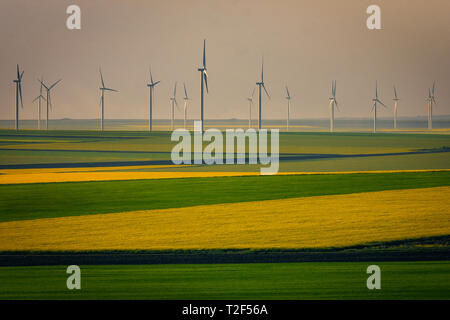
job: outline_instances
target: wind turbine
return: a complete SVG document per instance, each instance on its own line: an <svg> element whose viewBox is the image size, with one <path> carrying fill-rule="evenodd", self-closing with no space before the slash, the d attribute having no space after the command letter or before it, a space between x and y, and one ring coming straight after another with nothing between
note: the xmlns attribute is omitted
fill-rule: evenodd
<svg viewBox="0 0 450 320"><path fill-rule="evenodd" d="M394 129L397 129L397 112L398 102L400 99L398 98L396 89L395 84L393 88L394 90L394 99L393 97L394 105Z"/></svg>
<svg viewBox="0 0 450 320"><path fill-rule="evenodd" d="M378 97L378 93L377 80L376 83L376 93L375 98L372 99L373 103L374 102L371 112L373 111L374 115L374 133L376 132L376 128L377 112L377 103L379 103L384 107L386 108L386 105L382 102L381 102Z"/></svg>
<svg viewBox="0 0 450 320"><path fill-rule="evenodd" d="M249 128L251 128L252 111L253 99L256 87L255 89L254 87L251 95L251 96L246 99L249 101Z"/></svg>
<svg viewBox="0 0 450 320"><path fill-rule="evenodd" d="M433 82L433 85L431 91L428 88L428 96L426 100L427 100L428 112L428 129L431 130L432 130L432 119L433 103L436 104L435 98L434 96L435 86L435 82Z"/></svg>
<svg viewBox="0 0 450 320"><path fill-rule="evenodd" d="M286 87L286 94L287 94L285 98L287 99L287 127L287 131L289 131L289 127L290 111L290 102L291 98L290 93L287 86Z"/></svg>
<svg viewBox="0 0 450 320"><path fill-rule="evenodd" d="M206 87L206 92L209 93L208 90L207 77L208 77L207 73L206 62L206 40L204 40L203 53L203 66L197 69L200 73L201 79L201 133L203 133L204 125L204 84Z"/></svg>
<svg viewBox="0 0 450 320"><path fill-rule="evenodd" d="M264 88L264 90L268 98L270 99L270 96L266 89L265 84L264 86L263 74L264 60L262 57L262 63L261 78L259 82L256 82L256 86L257 84L259 88L259 111L258 126L260 131L262 126L261 115L261 111L262 95L261 88Z"/></svg>
<svg viewBox="0 0 450 320"><path fill-rule="evenodd" d="M15 126L15 130L19 130L19 100L20 98L21 107L23 110L22 90L22 85L21 83L24 72L25 71L20 72L19 66L17 63L17 79L12 81L16 84L16 99Z"/></svg>
<svg viewBox="0 0 450 320"><path fill-rule="evenodd" d="M101 86L99 89L101 90L101 96L100 100L101 108L101 131L104 131L104 93L105 91L120 92L117 90L105 87L104 81L101 69L100 67L99 72L100 72Z"/></svg>
<svg viewBox="0 0 450 320"><path fill-rule="evenodd" d="M34 101L38 100L38 107L39 105L38 112L38 130L42 129L41 128L41 99L46 100L44 96L43 95L43 85L41 82L40 87L40 95L35 98L32 102L36 102ZM43 78L40 78L42 79L37 81L43 81Z"/></svg>
<svg viewBox="0 0 450 320"><path fill-rule="evenodd" d="M334 132L334 116L335 112L334 108L336 105L336 107L339 111L338 104L336 97L336 80L333 80L332 83L331 93L331 97L329 98L329 102L330 122L330 132Z"/></svg>
<svg viewBox="0 0 450 320"><path fill-rule="evenodd" d="M183 82L185 95L184 100L184 128L186 129L187 112L188 102L188 101L192 99L188 97L187 90L185 84L185 82L184 84Z"/></svg>
<svg viewBox="0 0 450 320"><path fill-rule="evenodd" d="M174 89L173 97L170 98L171 104L171 130L175 129L174 128L174 106L176 105L178 109L178 104L176 100L176 94L177 82L175 82Z"/></svg>
<svg viewBox="0 0 450 320"><path fill-rule="evenodd" d="M152 111L153 97L153 93L154 87L161 81L158 81L154 82L152 76L151 68L149 69L150 75L150 83L146 84L149 88L150 99L149 106L149 130L151 133L152 129Z"/></svg>
<svg viewBox="0 0 450 320"><path fill-rule="evenodd" d="M43 82L44 81L39 80L39 82L43 85L46 90L47 95L46 102L46 130L48 130L49 114L49 108L52 108L51 98L50 93L51 93L51 89L55 87L62 79L60 79L54 83L50 86L46 86Z"/></svg>

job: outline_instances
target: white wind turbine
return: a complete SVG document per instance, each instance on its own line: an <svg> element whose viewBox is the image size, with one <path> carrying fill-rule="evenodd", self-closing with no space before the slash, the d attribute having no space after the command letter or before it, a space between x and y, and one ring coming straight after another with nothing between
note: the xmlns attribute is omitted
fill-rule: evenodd
<svg viewBox="0 0 450 320"><path fill-rule="evenodd" d="M175 129L174 128L174 109L175 105L176 105L178 109L178 104L176 100L176 94L177 82L175 82L174 88L173 97L170 98L171 106L171 130Z"/></svg>
<svg viewBox="0 0 450 320"><path fill-rule="evenodd" d="M150 101L149 104L149 130L151 133L152 129L152 111L153 97L153 93L154 87L161 81L158 81L154 82L152 76L151 68L149 69L150 75L150 83L146 84L149 88Z"/></svg>
<svg viewBox="0 0 450 320"><path fill-rule="evenodd" d="M41 128L41 102L42 98L44 101L46 100L44 96L43 95L43 85L41 82L40 87L40 95L35 98L32 102L36 102L34 101L38 100L38 130L42 129ZM38 79L39 82L43 81L43 78L41 78L41 80Z"/></svg>
<svg viewBox="0 0 450 320"><path fill-rule="evenodd" d="M376 130L377 112L377 103L381 104L382 106L386 108L386 105L382 102L379 100L378 95L378 91L377 80L376 83L376 91L375 98L372 99L373 103L374 103L372 107L371 112L373 111L374 116L373 121L374 119L374 124L373 131L375 134Z"/></svg>
<svg viewBox="0 0 450 320"><path fill-rule="evenodd" d="M17 79L12 81L16 84L16 99L15 118L15 129L19 131L19 98L20 100L21 107L23 110L22 90L22 79L24 72L25 71L20 72L19 66L17 63Z"/></svg>
<svg viewBox="0 0 450 320"><path fill-rule="evenodd" d="M52 108L51 97L51 89L52 89L63 79L60 79L54 83L50 86L47 87L43 82L44 81L39 80L39 82L43 85L46 90L47 95L46 102L46 130L48 130L49 116L49 108Z"/></svg>
<svg viewBox="0 0 450 320"><path fill-rule="evenodd" d="M208 88L207 77L208 79L206 64L206 40L204 40L203 52L203 56L202 67L198 68L199 73L200 71L201 79L201 133L203 133L204 129L204 86L206 87L206 91L208 94Z"/></svg>
<svg viewBox="0 0 450 320"><path fill-rule="evenodd" d="M100 100L101 108L101 131L104 131L104 92L107 91L116 92L120 92L117 90L105 87L104 81L101 69L100 67L99 72L100 72L101 86L99 89L101 90L101 96Z"/></svg>
<svg viewBox="0 0 450 320"><path fill-rule="evenodd" d="M287 117L286 130L289 131L289 127L290 113L290 102L291 98L290 93L287 86L286 87L286 94L287 94L285 98L287 99Z"/></svg>
<svg viewBox="0 0 450 320"><path fill-rule="evenodd" d="M339 111L338 103L336 97L336 80L333 80L332 83L331 93L331 97L329 98L329 102L330 122L330 132L334 132L334 124L335 112L334 108L336 105L336 107Z"/></svg>
<svg viewBox="0 0 450 320"><path fill-rule="evenodd" d="M261 74L261 78L259 82L256 82L256 86L257 84L259 88L259 107L258 126L259 130L261 130L262 126L262 111L261 113L262 105L262 93L261 88L263 88L268 98L270 99L270 96L267 90L266 89L264 82L263 75L264 60L262 57L262 65Z"/></svg>
<svg viewBox="0 0 450 320"><path fill-rule="evenodd" d="M431 130L432 130L432 120L433 104L437 104L435 100L434 94L435 88L435 82L433 82L432 90L428 89L427 105L428 117L428 129Z"/></svg>
<svg viewBox="0 0 450 320"><path fill-rule="evenodd" d="M251 128L252 112L253 99L256 87L255 89L254 87L251 95L251 96L246 99L249 101L249 128Z"/></svg>
<svg viewBox="0 0 450 320"><path fill-rule="evenodd" d="M400 100L397 95L397 91L395 86L395 84L393 88L394 90L394 99L393 97L394 105L394 129L397 129L397 117L398 101Z"/></svg>
<svg viewBox="0 0 450 320"><path fill-rule="evenodd" d="M187 90L185 84L186 83L183 83L185 96L184 95L183 101L184 99L184 106L183 110L184 114L184 127L186 130L187 113L188 101L192 99L188 97Z"/></svg>

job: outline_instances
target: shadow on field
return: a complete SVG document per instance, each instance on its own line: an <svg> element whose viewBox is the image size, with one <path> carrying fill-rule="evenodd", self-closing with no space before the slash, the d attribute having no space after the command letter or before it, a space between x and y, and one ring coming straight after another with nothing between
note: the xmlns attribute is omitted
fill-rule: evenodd
<svg viewBox="0 0 450 320"><path fill-rule="evenodd" d="M235 249L195 250L149 251L102 251L80 252L4 252L0 253L0 266L66 265L76 264L81 265L126 265L149 264L201 264L224 263L270 263L293 262L340 262L377 261L437 261L450 260L450 235L432 237L376 243L338 248L310 249L273 249L257 250Z"/></svg>

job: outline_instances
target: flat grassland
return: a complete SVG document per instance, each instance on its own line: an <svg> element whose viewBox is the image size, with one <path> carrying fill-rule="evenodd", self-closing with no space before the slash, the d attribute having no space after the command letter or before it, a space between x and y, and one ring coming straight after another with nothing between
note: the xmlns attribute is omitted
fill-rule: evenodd
<svg viewBox="0 0 450 320"><path fill-rule="evenodd" d="M366 269L371 263L354 262L332 263L273 263L265 264L253 263L249 264L137 265L81 266L81 290L67 290L66 285L66 266L4 267L0 267L0 299L225 299L385 299L450 299L450 261L428 261L426 262L377 262L381 270L381 290L367 290L366 285L367 276Z"/></svg>

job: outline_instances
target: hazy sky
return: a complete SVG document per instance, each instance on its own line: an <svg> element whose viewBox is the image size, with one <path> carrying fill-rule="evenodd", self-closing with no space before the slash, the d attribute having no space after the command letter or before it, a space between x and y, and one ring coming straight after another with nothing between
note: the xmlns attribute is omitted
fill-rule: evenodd
<svg viewBox="0 0 450 320"><path fill-rule="evenodd" d="M440 0L339 0L226 0L94 0L0 0L0 119L14 119L14 80L17 62L25 71L23 82L24 104L23 118L37 118L37 105L31 102L40 90L36 77L42 75L47 82L64 79L52 92L54 108L50 118L96 118L100 116L98 67L102 67L106 85L121 91L105 95L105 118L147 119L148 115L148 68L151 63L154 79L162 81L156 88L154 118L169 118L169 100L175 80L179 83L177 95L182 108L182 83L186 82L189 94L193 98L189 111L189 118L199 118L200 77L196 67L200 66L203 39L207 38L207 62L210 91L206 98L205 118L248 118L247 99L259 77L262 54L265 60L265 83L273 99L263 101L263 118L285 118L286 108L284 85L288 83L292 96L292 117L297 118L327 117L331 80L337 79L337 97L341 111L336 117L368 117L376 79L380 87L380 99L392 106L393 84L397 85L400 101L399 116L426 115L426 92L433 80L437 81L435 114L450 114L450 1ZM82 30L70 31L66 28L66 7L71 4L79 4L82 14ZM366 9L371 3L381 6L382 30L371 31L366 28ZM392 108L380 111L381 116L391 116ZM255 115L257 101L255 93Z"/></svg>

